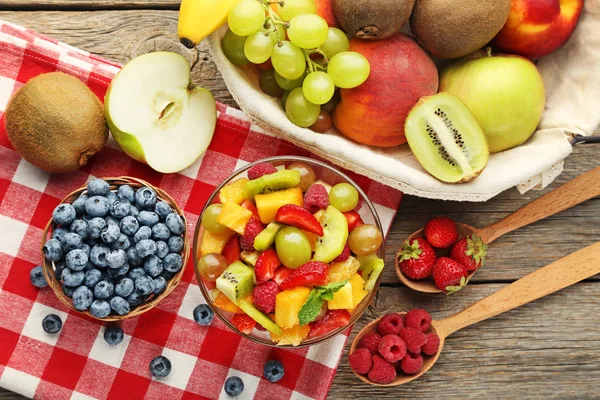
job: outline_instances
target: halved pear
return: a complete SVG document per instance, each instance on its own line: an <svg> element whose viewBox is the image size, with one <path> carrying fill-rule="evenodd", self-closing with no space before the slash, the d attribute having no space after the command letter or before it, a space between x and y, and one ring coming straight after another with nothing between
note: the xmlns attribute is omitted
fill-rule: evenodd
<svg viewBox="0 0 600 400"><path fill-rule="evenodd" d="M105 110L107 123L118 145L131 157L138 161L146 163L158 172L171 173L180 171L191 165L206 151L213 137L217 118L215 101L211 93L203 88L194 86L191 81L190 67L186 59L179 54L167 52L156 52L139 56L127 63L111 82L105 98Z"/></svg>

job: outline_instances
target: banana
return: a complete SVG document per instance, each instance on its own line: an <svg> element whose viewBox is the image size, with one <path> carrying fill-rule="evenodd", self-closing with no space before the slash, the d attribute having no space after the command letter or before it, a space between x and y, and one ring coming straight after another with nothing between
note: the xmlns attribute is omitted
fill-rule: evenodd
<svg viewBox="0 0 600 400"><path fill-rule="evenodd" d="M178 35L182 44L189 48L193 48L203 39L215 31L226 22L229 11L239 0L182 0L180 8L178 24Z"/></svg>

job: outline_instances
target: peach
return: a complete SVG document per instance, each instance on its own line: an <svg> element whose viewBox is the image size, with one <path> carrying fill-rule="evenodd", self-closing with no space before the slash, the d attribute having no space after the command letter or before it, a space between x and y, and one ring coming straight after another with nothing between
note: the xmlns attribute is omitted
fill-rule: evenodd
<svg viewBox="0 0 600 400"><path fill-rule="evenodd" d="M330 27L335 27L339 28L339 25L334 14L332 0L315 0L316 9L316 13L323 18L324 18Z"/></svg>

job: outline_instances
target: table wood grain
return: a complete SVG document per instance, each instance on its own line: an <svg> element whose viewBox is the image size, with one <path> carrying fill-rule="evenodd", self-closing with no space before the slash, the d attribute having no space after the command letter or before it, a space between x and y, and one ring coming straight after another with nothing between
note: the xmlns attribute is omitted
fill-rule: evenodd
<svg viewBox="0 0 600 400"><path fill-rule="evenodd" d="M345 353L332 386L329 399L364 398L472 398L484 396L488 399L523 398L533 399L600 398L600 333L596 311L600 296L600 277L595 277L573 287L459 332L449 339L437 365L421 379L399 388L382 389L363 384L353 376L348 366ZM436 319L448 316L536 269L600 239L600 199L594 199L572 209L502 237L491 246L489 261L467 288L449 297L414 293L400 284L393 270L394 254L404 239L433 216L445 215L474 226L485 226L502 218L557 186L600 164L599 146L582 145L575 148L573 154L566 160L564 173L544 191L532 191L522 195L512 188L486 203L445 202L406 196L386 242L386 268L381 289L374 302L356 326L352 336L369 321L389 311L407 310L414 307L427 308ZM123 63L139 54L158 49L180 52L194 63L192 76L195 83L210 89L218 100L230 105L235 104L204 46L200 45L197 51L189 51L178 43L176 35L178 0L90 0L0 0L0 18L28 27L95 54ZM22 398L16 394L0 389L0 400Z"/></svg>

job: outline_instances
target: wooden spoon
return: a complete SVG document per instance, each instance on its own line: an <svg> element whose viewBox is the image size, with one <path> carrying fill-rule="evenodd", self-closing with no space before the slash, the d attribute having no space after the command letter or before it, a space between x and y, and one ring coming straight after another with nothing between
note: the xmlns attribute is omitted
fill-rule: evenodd
<svg viewBox="0 0 600 400"><path fill-rule="evenodd" d="M600 241L535 271L507 286L454 315L439 321L432 321L431 331L437 333L440 338L440 346L437 353L432 356L425 356L423 367L417 375L400 375L391 383L384 385L374 383L364 376L356 374L361 380L370 384L381 386L397 386L412 381L427 372L439 358L446 338L455 332L463 328L526 304L600 273ZM358 344L364 335L375 330L380 318L371 322L360 331L354 340L350 349L350 355L356 350Z"/></svg>
<svg viewBox="0 0 600 400"><path fill-rule="evenodd" d="M475 228L467 224L457 223L459 238L474 234L478 235L485 244L489 244L501 236L512 231L563 211L592 198L600 196L600 166L587 172L546 194L501 220L484 228ZM425 293L444 293L430 280L412 280L404 275L400 269L397 259L395 265L397 276L405 285L414 290ZM424 236L424 229L420 229L409 237L405 242ZM469 273L468 279L471 279L476 271Z"/></svg>

